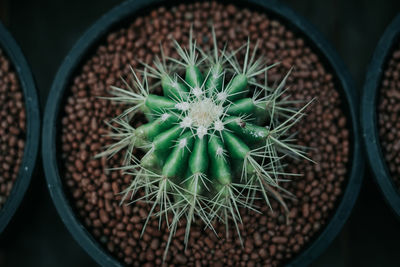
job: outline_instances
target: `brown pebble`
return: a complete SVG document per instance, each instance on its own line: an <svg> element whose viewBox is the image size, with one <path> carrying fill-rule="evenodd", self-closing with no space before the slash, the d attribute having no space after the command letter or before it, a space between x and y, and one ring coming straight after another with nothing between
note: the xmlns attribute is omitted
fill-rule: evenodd
<svg viewBox="0 0 400 267"><path fill-rule="evenodd" d="M186 264L187 260L187 259L184 255L180 254L179 254L175 256L175 258L178 264Z"/></svg>
<svg viewBox="0 0 400 267"><path fill-rule="evenodd" d="M99 212L99 217L102 223L106 224L107 222L108 224L109 218L109 217L106 211L101 209Z"/></svg>

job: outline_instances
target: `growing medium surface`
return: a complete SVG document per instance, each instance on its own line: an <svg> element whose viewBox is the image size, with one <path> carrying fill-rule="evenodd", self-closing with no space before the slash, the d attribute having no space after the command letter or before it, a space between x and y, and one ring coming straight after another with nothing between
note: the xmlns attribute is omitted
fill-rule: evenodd
<svg viewBox="0 0 400 267"><path fill-rule="evenodd" d="M391 175L398 189L400 188L400 120L397 118L400 110L400 45L397 44L394 48L394 50L386 63L386 65L381 83L379 103L378 110L377 109L378 114L379 134L384 156Z"/></svg>
<svg viewBox="0 0 400 267"><path fill-rule="evenodd" d="M0 49L0 208L2 208L10 193L14 183L17 178L20 165L22 160L25 138L25 126L26 117L23 99L23 94L16 74L13 67L4 52Z"/></svg>
<svg viewBox="0 0 400 267"><path fill-rule="evenodd" d="M240 209L243 225L238 224L243 242L242 246L233 225L229 228L229 235L225 235L225 225L219 222L214 225L218 237L209 229L204 230L204 225L196 223L192 225L187 247L185 251L185 225L178 226L166 259L166 264L187 265L278 265L286 262L301 251L327 221L341 192L342 185L346 178L349 145L347 123L342 111L339 95L335 88L332 75L327 72L317 56L300 36L296 36L279 21L271 19L264 14L232 6L206 2L201 4L180 5L172 8L158 8L146 15L137 17L126 27L111 33L83 65L72 81L62 116L61 151L60 164L65 168L62 175L70 193L77 212L86 226L105 248L127 265L148 266L161 263L169 235L164 221L159 229L159 219L150 220L141 237L141 233L152 205L137 201L129 206L118 204L122 197L119 193L131 184L132 177L109 169L119 167L123 164L123 154L115 156L109 160L105 157L96 160L95 155L101 153L104 147L113 143L111 139L105 137L111 130L106 122L124 112L127 106L111 105L109 100L96 98L107 94L111 85L124 88L119 76L130 77L129 63L134 68L140 68L140 60L150 64L160 52L159 41L163 43L165 54L178 59L178 55L172 45L172 38L180 44L188 44L190 27L193 23L194 38L204 50L211 50L213 44L210 26L212 21L220 48L227 42L227 51L233 51L247 42L248 37L253 41L259 40L259 51L268 59L270 64L278 61L283 63L268 71L268 86L275 88L293 66L294 68L286 83L289 88L287 95L294 99L300 99L306 102L317 99L307 111L307 116L292 130L297 132L298 145L314 148L307 155L319 164L303 160L297 161L286 160L288 173L305 174L282 186L296 196L296 200L288 200L289 224L285 219L285 209L271 198L273 212L258 199L261 213ZM133 120L133 128L146 123L144 116L136 115ZM139 158L144 154L135 148L132 153ZM242 62L245 51L237 55ZM299 110L305 102L297 104ZM204 10L213 10L212 14Z"/></svg>

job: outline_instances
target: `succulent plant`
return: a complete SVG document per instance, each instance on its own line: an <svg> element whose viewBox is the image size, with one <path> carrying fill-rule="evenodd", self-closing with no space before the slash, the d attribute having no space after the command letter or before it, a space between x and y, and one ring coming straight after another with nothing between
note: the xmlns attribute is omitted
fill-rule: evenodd
<svg viewBox="0 0 400 267"><path fill-rule="evenodd" d="M210 51L204 51L198 48L190 32L188 49L173 41L180 58L156 57L153 66L145 64L139 76L132 68L132 85L124 80L126 88L112 87L110 99L128 105L127 109L109 123L112 131L108 136L115 141L98 156L112 156L121 151L125 150L124 165L120 167L124 172L132 175L132 183L122 192L124 196L122 202L146 201L152 206L144 227L152 216L159 217L160 222L164 217L171 232L168 244L173 236L177 226L182 219L186 220L185 244L187 244L192 222L197 219L201 220L206 226L211 228L215 219L228 226L229 221L233 221L240 239L239 225L241 222L240 207L258 211L254 200L261 197L270 208L270 197L274 198L288 211L283 197L292 195L279 185L294 174L285 173L282 159L287 156L307 158L304 148L297 145L290 129L303 115L308 103L300 109L296 109L296 101L290 100L285 91L285 84L290 71L274 89L267 85L267 71L276 65L267 65L264 57L257 56L257 43L251 51L249 41L238 50L230 52L218 49L217 42L213 30L214 48ZM148 122L136 128L131 125L133 116L141 111L146 117ZM138 159L133 152L135 148L144 151L144 156ZM153 94L151 89L157 87L162 88L162 95ZM243 64L239 64L238 55L245 49Z"/></svg>

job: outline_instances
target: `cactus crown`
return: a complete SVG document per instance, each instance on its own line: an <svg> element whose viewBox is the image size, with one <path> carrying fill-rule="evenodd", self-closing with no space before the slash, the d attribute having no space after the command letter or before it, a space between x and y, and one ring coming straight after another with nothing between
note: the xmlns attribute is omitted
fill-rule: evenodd
<svg viewBox="0 0 400 267"><path fill-rule="evenodd" d="M250 53L250 41L241 48L246 50L242 65L237 58L238 50L230 53L218 49L215 35L213 30L214 46L212 51L205 52L198 48L190 33L188 50L174 41L180 59L162 57L155 60L153 66L145 65L141 78L132 70L132 85L124 81L127 89L112 87L110 99L129 105L127 109L109 124L113 130L109 135L115 142L108 146L98 157L111 156L125 150L124 165L120 168L132 175L132 183L123 192L123 203L129 198L131 202L146 201L152 206L145 225L151 216L157 216L161 221L164 217L171 232L169 243L181 219L186 219L185 244L189 239L191 223L198 218L211 228L213 220L219 220L228 227L228 220L233 221L240 239L239 225L241 221L239 207L257 210L253 200L261 197L269 207L271 198L275 198L288 211L281 194L291 195L278 184L292 174L285 173L281 159L286 156L307 158L303 148L295 144L293 136L288 131L304 115L303 111L309 103L299 109L295 109L294 102L284 96L287 74L277 87L273 89L267 86L266 78L267 72L274 65L267 65L263 57L256 57L257 43ZM149 122L136 128L131 126L132 116L138 112L143 112ZM158 86L162 88L163 95L152 94L149 89L149 80L158 80L151 86ZM145 154L140 160L133 153L134 147L143 150ZM143 197L132 198L139 191L144 192ZM264 75L265 81L260 84L260 77Z"/></svg>

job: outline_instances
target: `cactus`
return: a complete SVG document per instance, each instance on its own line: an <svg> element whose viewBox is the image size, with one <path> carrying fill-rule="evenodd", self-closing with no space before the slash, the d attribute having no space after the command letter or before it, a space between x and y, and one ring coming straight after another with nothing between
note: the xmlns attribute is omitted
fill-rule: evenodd
<svg viewBox="0 0 400 267"><path fill-rule="evenodd" d="M185 245L188 243L191 225L197 218L213 230L213 223L216 219L227 226L232 219L241 241L239 226L242 222L239 208L245 208L257 211L254 200L261 197L270 208L270 197L275 199L288 211L283 197L292 195L279 185L293 174L285 173L282 159L287 156L308 159L304 148L295 144L293 135L289 131L303 116L308 103L300 109L295 108L296 101L289 100L285 93L285 84L290 72L283 79L275 89L267 86L267 71L276 65L267 65L263 57L257 57L257 43L251 53L250 41L238 50L229 53L218 49L217 42L213 31L214 48L206 52L198 48L190 32L188 49L173 41L180 58L168 58L161 54L161 58L156 57L153 66L145 64L140 76L132 69L132 86L124 80L127 89L112 87L110 99L127 105L127 109L109 124L112 130L109 137L116 141L108 146L98 157L112 156L121 151L125 151L122 170L132 175L132 184L122 192L124 196L122 202L148 201L151 207L145 226L152 216L158 217L160 221L165 219L170 231L169 244L180 221L186 219ZM141 111L146 117L148 122L136 128L131 126L133 115ZM132 153L135 148L143 150L145 155L139 159ZM151 94L151 89L157 86L162 87L162 95ZM241 49L245 50L243 64L239 63L237 56ZM144 192L143 196L134 198L139 191Z"/></svg>

